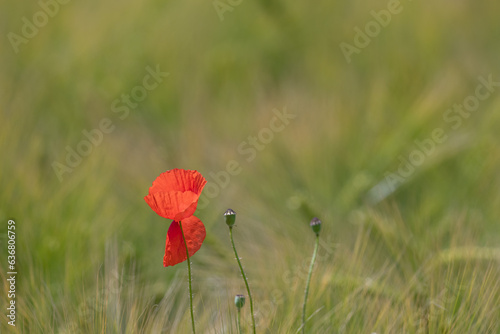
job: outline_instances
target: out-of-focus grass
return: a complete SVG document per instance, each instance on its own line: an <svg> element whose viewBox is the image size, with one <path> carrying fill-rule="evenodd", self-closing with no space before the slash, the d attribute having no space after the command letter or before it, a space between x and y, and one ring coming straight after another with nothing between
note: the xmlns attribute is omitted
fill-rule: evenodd
<svg viewBox="0 0 500 334"><path fill-rule="evenodd" d="M168 222L154 214L142 200L155 176L169 168L197 169L212 183L211 174L224 170L229 159L238 161L243 169L207 206L196 213L207 226L207 240L193 259L196 318L201 333L236 333L233 295L245 291L231 252L222 214L229 206L239 213L234 236L252 286L261 333L292 333L299 329L302 294L314 237L307 224L314 214L323 220L322 243L310 290L308 331L312 333L494 333L500 331L499 242L500 175L499 127L500 92L495 92L455 131L441 119L445 110L474 92L480 75L500 81L497 4L461 1L403 2L403 9L348 65L339 49L339 42L352 42L355 26L363 27L371 18L370 11L387 8L387 2L270 2L243 2L220 21L210 2L68 2L16 55L5 38L0 56L0 188L1 248L5 250L7 218L17 222L17 328L8 327L2 311L0 330L31 333L150 332L186 333L190 331L185 266L161 267ZM398 167L398 157L415 150L414 139L423 140L436 128L441 126L449 137L397 191L374 206L364 202L369 191ZM81 131L96 128L103 117L109 117L117 128L60 183L51 167L53 161L64 162L66 145L74 148L83 137ZM142 82L146 66L158 66L170 75L121 121L111 109L112 102ZM274 107L297 115L250 163L237 150L238 145L269 125ZM1 35L21 30L23 16L31 17L40 8L36 2L3 4ZM6 250L1 261L2 297L6 291ZM0 308L7 308L3 296Z"/></svg>

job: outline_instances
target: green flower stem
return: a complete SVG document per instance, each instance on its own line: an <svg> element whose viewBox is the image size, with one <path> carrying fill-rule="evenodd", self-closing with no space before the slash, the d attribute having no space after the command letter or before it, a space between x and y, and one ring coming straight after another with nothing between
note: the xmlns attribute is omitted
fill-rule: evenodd
<svg viewBox="0 0 500 334"><path fill-rule="evenodd" d="M232 232L232 226L230 226L229 229L230 233L230 237L233 249L242 275L245 283L249 299L250 304L251 316L252 316L253 332L255 334L256 332L256 326L255 322L253 305L253 301L250 290L246 275L243 268L238 255L234 242Z"/></svg>
<svg viewBox="0 0 500 334"><path fill-rule="evenodd" d="M242 333L241 326L241 308L238 308L237 320L238 332L240 334Z"/></svg>
<svg viewBox="0 0 500 334"><path fill-rule="evenodd" d="M179 220L179 225L181 229L182 234L186 250L187 259L188 273L189 292L190 302L190 308L191 316L192 328L193 334L196 334L194 317L193 304L193 298L191 280L192 282L191 273L191 269L190 258L187 243L184 234L181 222Z"/></svg>
<svg viewBox="0 0 500 334"><path fill-rule="evenodd" d="M308 276L305 289L303 306L302 323L302 333L304 334L305 333L306 311L306 305L309 291L309 287L313 269L317 254L319 246L319 233L318 235L317 233L316 238L315 246L310 265Z"/></svg>

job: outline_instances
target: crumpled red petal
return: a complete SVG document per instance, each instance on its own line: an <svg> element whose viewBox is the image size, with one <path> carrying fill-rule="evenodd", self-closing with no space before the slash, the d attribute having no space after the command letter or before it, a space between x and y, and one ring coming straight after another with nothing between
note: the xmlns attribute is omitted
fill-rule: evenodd
<svg viewBox="0 0 500 334"><path fill-rule="evenodd" d="M155 180L149 190L149 194L153 194L157 192L172 191L178 191L183 192L190 191L198 195L200 194L203 188L207 181L204 178L198 171L194 170L190 170L178 169L177 168L165 172L159 175Z"/></svg>
<svg viewBox="0 0 500 334"><path fill-rule="evenodd" d="M153 183L149 190L149 194L144 198L148 205L159 215L165 218L180 221L194 214L199 197L204 187L207 182L199 172L192 170L173 169L161 174Z"/></svg>
<svg viewBox="0 0 500 334"><path fill-rule="evenodd" d="M196 209L198 200L198 196L192 192L166 191L168 192L159 192L145 196L144 199L153 210L159 215L165 218L179 221L193 215Z"/></svg>
<svg viewBox="0 0 500 334"><path fill-rule="evenodd" d="M173 266L187 260L187 256L181 229L178 222L174 221L170 226L167 233L165 253L163 262L164 267ZM190 257L194 255L200 248L206 236L206 230L201 220L194 216L191 216L181 221Z"/></svg>

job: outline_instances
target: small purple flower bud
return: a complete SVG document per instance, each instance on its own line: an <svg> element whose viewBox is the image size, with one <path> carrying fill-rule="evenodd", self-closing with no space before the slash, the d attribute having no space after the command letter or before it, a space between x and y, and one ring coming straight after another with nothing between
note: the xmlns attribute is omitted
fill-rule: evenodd
<svg viewBox="0 0 500 334"><path fill-rule="evenodd" d="M235 224L236 214L232 209L228 209L224 214L225 221L228 226L231 227Z"/></svg>
<svg viewBox="0 0 500 334"><path fill-rule="evenodd" d="M310 225L313 231L316 235L319 235L321 228L322 221L315 217L311 220Z"/></svg>
<svg viewBox="0 0 500 334"><path fill-rule="evenodd" d="M238 309L240 309L244 306L245 302L245 296L240 294L235 296L235 304Z"/></svg>

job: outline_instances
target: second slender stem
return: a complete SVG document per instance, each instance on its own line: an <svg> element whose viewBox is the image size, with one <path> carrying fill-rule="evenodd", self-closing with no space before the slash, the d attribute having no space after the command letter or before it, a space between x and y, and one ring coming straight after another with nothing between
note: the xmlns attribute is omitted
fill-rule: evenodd
<svg viewBox="0 0 500 334"><path fill-rule="evenodd" d="M256 332L256 327L254 315L253 302L249 286L246 275L243 268L237 252L236 249L233 238L232 231L232 227L229 227L230 235L230 237L233 249L242 275L245 283L249 299L250 304L251 316L252 316L253 332L255 334Z"/></svg>
<svg viewBox="0 0 500 334"><path fill-rule="evenodd" d="M242 334L241 325L241 308L238 308L237 320L238 332L240 334Z"/></svg>
<svg viewBox="0 0 500 334"><path fill-rule="evenodd" d="M305 289L303 306L302 323L302 333L304 334L305 333L306 311L306 305L309 291L309 287L313 269L317 254L319 246L319 234L317 234L316 237L315 247L314 250L310 265L308 276Z"/></svg>
<svg viewBox="0 0 500 334"><path fill-rule="evenodd" d="M193 334L196 334L194 317L193 304L193 298L191 280L192 282L191 273L191 269L190 258L187 244L183 230L182 225L182 224L179 220L179 225L181 230L183 239L186 250L187 259L188 273L189 294L190 300L190 308L191 316L192 328Z"/></svg>

